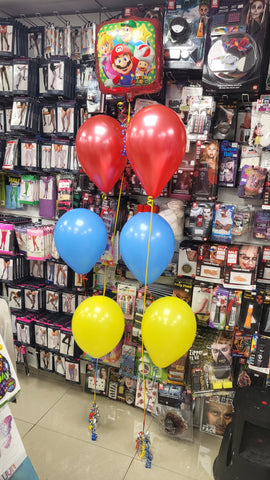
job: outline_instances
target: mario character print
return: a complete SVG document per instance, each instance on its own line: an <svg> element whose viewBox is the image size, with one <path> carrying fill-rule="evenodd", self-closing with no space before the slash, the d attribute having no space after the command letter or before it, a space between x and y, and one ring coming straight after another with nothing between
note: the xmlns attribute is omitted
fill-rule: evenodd
<svg viewBox="0 0 270 480"><path fill-rule="evenodd" d="M131 97L139 94L150 93L160 90L162 83L161 59L162 57L162 32L160 22L156 19L143 19L134 17L127 19L122 19L105 22L99 26L97 34L96 51L96 70L101 92L107 94L127 94Z"/></svg>

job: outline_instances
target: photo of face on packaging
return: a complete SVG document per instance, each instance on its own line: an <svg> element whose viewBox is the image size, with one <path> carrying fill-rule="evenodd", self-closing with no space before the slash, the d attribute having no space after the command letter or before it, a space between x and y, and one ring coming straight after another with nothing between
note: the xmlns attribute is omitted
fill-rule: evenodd
<svg viewBox="0 0 270 480"><path fill-rule="evenodd" d="M13 72L12 65L0 64L0 91L6 92L11 91L13 91Z"/></svg>
<svg viewBox="0 0 270 480"><path fill-rule="evenodd" d="M202 431L216 435L223 436L224 433L227 426L232 420L233 414L233 410L232 399L225 395L218 397L219 396L206 397L204 398L203 414L201 426Z"/></svg>

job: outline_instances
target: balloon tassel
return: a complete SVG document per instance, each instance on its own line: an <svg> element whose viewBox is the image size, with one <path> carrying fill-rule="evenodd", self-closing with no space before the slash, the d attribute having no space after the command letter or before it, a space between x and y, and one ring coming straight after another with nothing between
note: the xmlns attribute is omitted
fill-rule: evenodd
<svg viewBox="0 0 270 480"><path fill-rule="evenodd" d="M99 415L99 411L98 407L96 403L96 384L98 365L98 359L96 359L96 362L95 371L93 367L94 383L94 399L92 405L92 407L90 411L88 419L89 423L89 427L88 427L91 432L92 436L92 441L96 441L97 439L96 426L98 419Z"/></svg>
<svg viewBox="0 0 270 480"><path fill-rule="evenodd" d="M151 467L153 456L150 450L150 439L149 432L144 433L142 431L138 433L136 443L136 450L138 451L140 459L146 459L145 469L146 468L151 468Z"/></svg>

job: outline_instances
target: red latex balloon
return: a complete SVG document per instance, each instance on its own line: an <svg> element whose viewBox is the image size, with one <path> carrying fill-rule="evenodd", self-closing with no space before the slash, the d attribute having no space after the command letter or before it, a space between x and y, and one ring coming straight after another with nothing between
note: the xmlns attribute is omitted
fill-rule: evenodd
<svg viewBox="0 0 270 480"><path fill-rule="evenodd" d="M88 176L102 192L107 193L110 191L120 177L125 167L126 161L126 156L122 154L123 148L123 143L122 128L119 122L113 118L106 115L96 115L86 120L78 130L76 138L76 150L79 161L84 171Z"/></svg>
<svg viewBox="0 0 270 480"><path fill-rule="evenodd" d="M132 167L143 186L147 194L155 197L159 196L165 186L181 164L186 148L186 131L183 123L176 113L171 109L163 105L152 105L139 110L132 119L127 129L126 138L126 145L127 155Z"/></svg>

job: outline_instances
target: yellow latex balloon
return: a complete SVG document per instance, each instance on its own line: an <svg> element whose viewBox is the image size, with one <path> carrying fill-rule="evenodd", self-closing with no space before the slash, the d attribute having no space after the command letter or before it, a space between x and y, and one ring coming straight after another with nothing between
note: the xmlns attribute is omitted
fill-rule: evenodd
<svg viewBox="0 0 270 480"><path fill-rule="evenodd" d="M153 302L148 308L144 314L142 322L142 339L147 351L155 365L161 368L165 368L184 355L191 346L194 340L196 332L196 321L194 313L187 303L175 297L163 297Z"/></svg>
<svg viewBox="0 0 270 480"><path fill-rule="evenodd" d="M124 331L125 322L122 310L115 301L105 296L93 296L83 301L76 309L72 318L72 330L74 338L77 343L82 350L89 355L95 358L99 358L105 355L115 348L121 339Z"/></svg>

